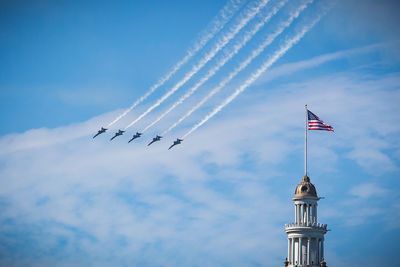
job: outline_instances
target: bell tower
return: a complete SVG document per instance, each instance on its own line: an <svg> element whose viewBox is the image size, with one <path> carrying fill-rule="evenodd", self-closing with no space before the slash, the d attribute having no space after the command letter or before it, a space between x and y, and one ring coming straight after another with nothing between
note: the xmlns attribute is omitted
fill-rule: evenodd
<svg viewBox="0 0 400 267"><path fill-rule="evenodd" d="M325 224L318 223L317 216L317 203L320 199L317 195L315 187L310 181L311 180L306 174L302 179L301 183L297 185L293 199L294 203L295 211L294 213L295 217L294 223L286 224L285 227L285 231L288 236L288 252L286 260L284 263L286 267L326 267L326 264L324 260L324 236L327 232L327 225Z"/></svg>

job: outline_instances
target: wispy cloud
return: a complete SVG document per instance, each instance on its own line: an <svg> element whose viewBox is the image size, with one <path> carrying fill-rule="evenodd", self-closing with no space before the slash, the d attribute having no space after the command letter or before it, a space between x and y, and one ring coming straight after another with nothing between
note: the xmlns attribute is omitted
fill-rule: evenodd
<svg viewBox="0 0 400 267"><path fill-rule="evenodd" d="M392 151L400 148L395 145L388 149L400 132L400 125L389 123L398 119L397 108L400 80L396 73L369 77L340 73L308 80L301 83L288 83L261 96L256 93L248 95L221 115L220 119L212 121L173 151L168 151L166 141L156 144L148 149L144 141L129 145L122 138L111 144L104 135L92 140L93 130L98 123L117 114L107 114L87 121L53 129L39 129L1 137L0 170L0 242L0 252L4 263L53 265L60 262L79 265L96 262L100 265L118 264L180 266L197 265L239 265L268 263L271 267L281 264L281 257L275 257L287 249L281 226L292 216L289 196L284 202L273 186L273 178L288 175L283 165L294 164L301 159L303 140L303 104L308 103L316 113L334 126L336 131L333 135L312 134L312 172L325 173L337 170L338 159L358 164L365 172L372 168L382 173L393 171L389 166L397 166ZM345 198L369 199L386 189L383 185L377 192L373 182L366 181L353 187ZM380 216L387 211L378 206L370 209L362 209L352 217L354 225L367 216ZM355 207L344 203L341 207L344 214ZM350 225L345 214L334 217ZM387 161L375 161L380 153ZM56 255L42 258L43 253ZM244 171L246 163L251 171ZM373 150L363 154L364 149ZM295 183L290 183L289 192Z"/></svg>
<svg viewBox="0 0 400 267"><path fill-rule="evenodd" d="M350 58L361 54L365 54L384 49L390 47L399 42L389 42L385 43L380 43L357 48L356 48L320 55L310 59L299 61L300 62L287 63L275 68L274 68L267 72L254 83L256 84L262 84L282 76L287 75L310 68L314 68L323 64L333 61L345 58Z"/></svg>
<svg viewBox="0 0 400 267"><path fill-rule="evenodd" d="M362 198L368 198L376 196L381 196L387 192L387 190L383 189L380 185L372 183L364 183L366 184L361 184L354 187L350 190L350 194Z"/></svg>

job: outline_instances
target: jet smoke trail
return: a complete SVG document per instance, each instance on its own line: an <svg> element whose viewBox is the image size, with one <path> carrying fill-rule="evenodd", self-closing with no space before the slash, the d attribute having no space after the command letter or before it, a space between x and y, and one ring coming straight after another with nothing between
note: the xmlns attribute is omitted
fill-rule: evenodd
<svg viewBox="0 0 400 267"><path fill-rule="evenodd" d="M161 114L158 118L148 125L143 131L144 132L161 120L165 116L179 105L183 103L185 99L189 97L202 85L208 80L235 55L237 54L242 47L246 45L259 30L273 17L288 0L285 0L280 2L278 6L274 7L271 12L270 12L264 16L263 20L254 25L252 30L248 31L239 43L235 45L233 49L220 60L218 61L216 66L215 66L198 82L167 110Z"/></svg>
<svg viewBox="0 0 400 267"><path fill-rule="evenodd" d="M217 93L229 82L241 71L249 65L252 61L255 58L264 51L266 47L270 44L288 27L292 24L292 23L300 14L307 6L309 4L313 2L313 0L308 0L302 5L293 13L290 16L288 20L280 24L275 32L267 37L261 45L255 50L253 50L252 54L245 60L232 72L223 80L205 97L190 110L176 122L161 134L164 135L170 131L178 125L206 102L214 95Z"/></svg>
<svg viewBox="0 0 400 267"><path fill-rule="evenodd" d="M117 122L129 113L133 109L142 102L150 95L159 87L163 85L166 81L170 79L172 75L176 73L181 67L183 65L200 50L205 46L207 42L215 36L225 25L233 16L242 5L245 0L230 0L218 14L213 19L202 33L200 33L200 40L187 52L186 56L177 63L169 73L160 79L157 83L152 86L148 92L147 92L132 104L132 105L106 126L107 128L111 126Z"/></svg>
<svg viewBox="0 0 400 267"><path fill-rule="evenodd" d="M228 32L225 36L222 36L213 49L206 54L198 64L194 66L190 72L186 73L183 79L178 82L175 86L164 95L154 104L150 107L136 119L129 124L129 125L125 127L125 130L129 128L144 117L155 108L157 107L183 85L195 74L209 61L239 32L246 25L270 0L261 0L257 6L249 8L245 13L246 13L243 19L235 26L233 30Z"/></svg>
<svg viewBox="0 0 400 267"><path fill-rule="evenodd" d="M277 51L258 69L252 74L249 79L245 81L245 83L240 86L235 92L226 99L202 120L197 124L182 137L182 140L192 133L220 111L233 100L257 79L258 79L260 75L270 67L294 45L301 40L304 35L319 21L326 12L322 12L324 13L320 15L313 21L308 25L305 26L296 36L289 40L285 42L285 44Z"/></svg>

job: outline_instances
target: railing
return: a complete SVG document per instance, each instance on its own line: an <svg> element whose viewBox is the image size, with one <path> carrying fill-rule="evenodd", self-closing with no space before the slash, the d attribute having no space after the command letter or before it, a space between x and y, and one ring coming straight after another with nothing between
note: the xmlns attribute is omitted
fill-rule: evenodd
<svg viewBox="0 0 400 267"><path fill-rule="evenodd" d="M298 227L309 227L316 228L320 229L327 230L327 224L315 223L314 221L313 223L309 222L301 222L299 223L295 223L285 224L285 229L289 228Z"/></svg>

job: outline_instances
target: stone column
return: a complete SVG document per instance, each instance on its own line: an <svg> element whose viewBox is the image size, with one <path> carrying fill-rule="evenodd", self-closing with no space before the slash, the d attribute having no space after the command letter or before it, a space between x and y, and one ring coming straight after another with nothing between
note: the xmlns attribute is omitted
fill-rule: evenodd
<svg viewBox="0 0 400 267"><path fill-rule="evenodd" d="M308 221L308 205L306 204L304 205L305 211L305 217L304 215L305 219L305 221L304 219L306 225Z"/></svg>
<svg viewBox="0 0 400 267"><path fill-rule="evenodd" d="M322 254L321 247L322 239L320 239L319 242L319 264L321 262L322 258L322 257L321 254L322 256L321 252Z"/></svg>
<svg viewBox="0 0 400 267"><path fill-rule="evenodd" d="M293 265L295 261L295 238L292 238L291 249L291 260L289 260Z"/></svg>
<svg viewBox="0 0 400 267"><path fill-rule="evenodd" d="M297 204L297 224L301 223L300 222L300 206L301 205Z"/></svg>
<svg viewBox="0 0 400 267"><path fill-rule="evenodd" d="M306 210L306 224L308 224L308 207L309 207L307 203Z"/></svg>
<svg viewBox="0 0 400 267"><path fill-rule="evenodd" d="M315 223L316 222L315 213L316 209L316 205L314 204L313 203L312 210L312 223Z"/></svg>
<svg viewBox="0 0 400 267"><path fill-rule="evenodd" d="M299 204L296 204L296 224L300 223L299 222L299 215L300 211Z"/></svg>
<svg viewBox="0 0 400 267"><path fill-rule="evenodd" d="M307 204L306 207L306 222L308 225L309 219L309 204Z"/></svg>
<svg viewBox="0 0 400 267"><path fill-rule="evenodd" d="M316 264L319 264L320 260L319 261L320 257L320 247L319 240L317 237L316 242L317 247L316 249L317 257L316 261L317 260Z"/></svg>
<svg viewBox="0 0 400 267"><path fill-rule="evenodd" d="M309 266L311 261L310 248L310 237L308 237L307 240L307 263Z"/></svg>
<svg viewBox="0 0 400 267"><path fill-rule="evenodd" d="M322 238L321 243L321 259L324 258L324 241Z"/></svg>
<svg viewBox="0 0 400 267"><path fill-rule="evenodd" d="M298 223L301 223L302 219L301 220L302 207L300 203L299 205L299 219Z"/></svg>
<svg viewBox="0 0 400 267"><path fill-rule="evenodd" d="M298 248L299 254L298 259L300 266L302 262L302 237L299 237L299 250Z"/></svg>

